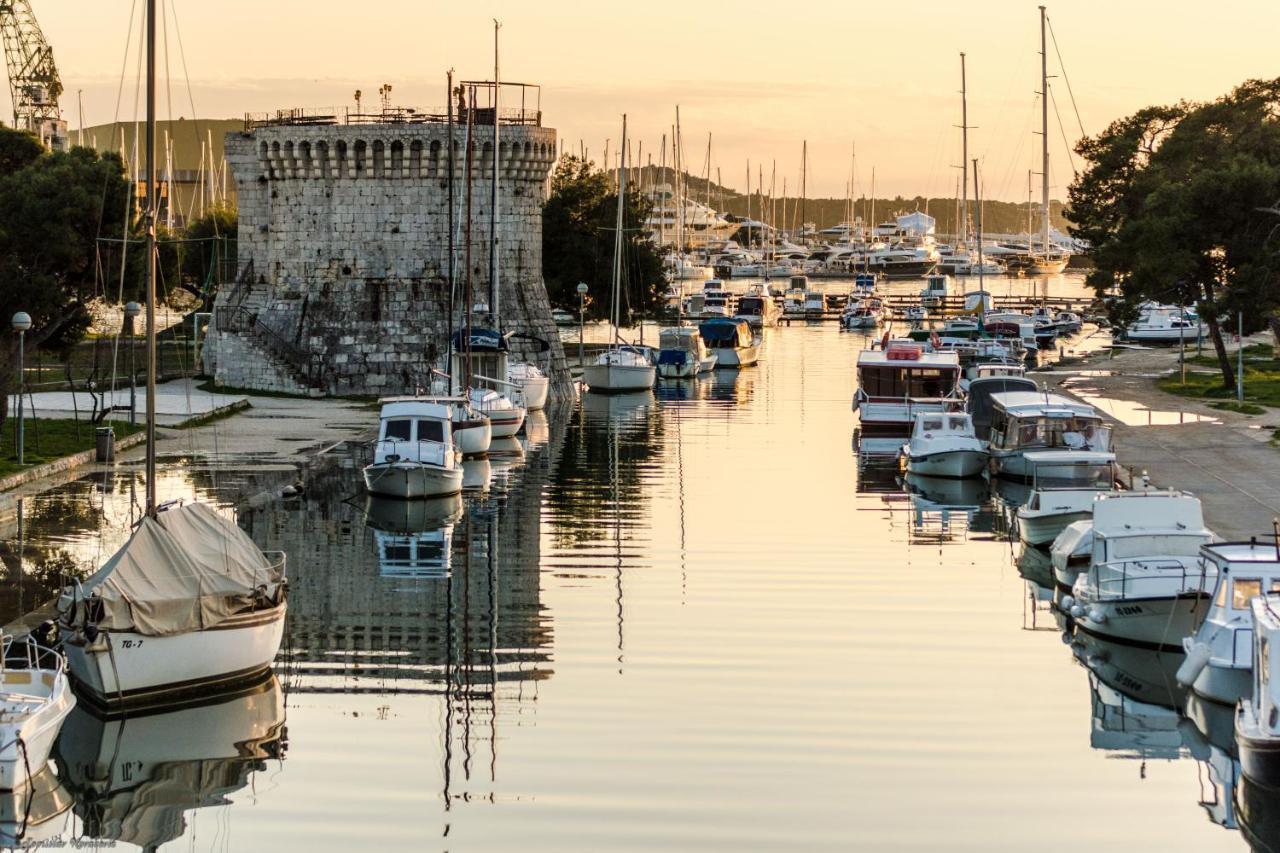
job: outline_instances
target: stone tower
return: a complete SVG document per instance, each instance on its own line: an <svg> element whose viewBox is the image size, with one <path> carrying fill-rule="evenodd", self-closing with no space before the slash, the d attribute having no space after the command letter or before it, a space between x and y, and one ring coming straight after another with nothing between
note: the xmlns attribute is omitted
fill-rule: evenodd
<svg viewBox="0 0 1280 853"><path fill-rule="evenodd" d="M224 386L314 394L395 394L426 386L448 344L448 147L451 133L445 119L401 109L372 115L318 115L294 111L247 123L244 132L227 134L225 146L239 198L238 281L219 294L204 352L205 370ZM513 357L539 364L550 375L553 398L569 395L569 377L542 278L542 208L556 151L555 130L542 127L539 110L503 110L500 130L499 267L501 326L512 335ZM475 303L489 302L490 194L495 160L493 111L474 110L470 175L470 277ZM453 126L456 274L460 287L468 273L466 118Z"/></svg>

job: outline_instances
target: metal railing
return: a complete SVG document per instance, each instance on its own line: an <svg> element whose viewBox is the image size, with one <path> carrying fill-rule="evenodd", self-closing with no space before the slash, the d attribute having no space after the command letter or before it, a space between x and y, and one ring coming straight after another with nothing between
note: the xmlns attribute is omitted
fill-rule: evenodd
<svg viewBox="0 0 1280 853"><path fill-rule="evenodd" d="M1168 596L1168 581L1176 579L1179 583L1177 594L1192 592L1206 594L1207 573L1201 568L1190 568L1182 561L1172 559L1156 558L1103 563L1089 568L1089 580L1100 599L1119 600L1143 596L1143 590L1149 587L1158 587L1147 596L1159 593ZM1195 581L1194 586L1188 581Z"/></svg>
<svg viewBox="0 0 1280 853"><path fill-rule="evenodd" d="M300 384L310 388L319 388L323 377L324 358L322 354L313 352L286 338L283 334L267 325L254 313L238 304L215 305L214 316L216 330L248 335L286 366Z"/></svg>

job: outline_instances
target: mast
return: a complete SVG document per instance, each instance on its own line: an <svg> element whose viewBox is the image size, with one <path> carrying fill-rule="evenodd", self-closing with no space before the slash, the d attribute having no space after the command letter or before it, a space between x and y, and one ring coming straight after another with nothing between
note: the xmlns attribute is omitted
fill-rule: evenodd
<svg viewBox="0 0 1280 853"><path fill-rule="evenodd" d="M449 382L448 393L453 394L453 375L452 352L454 330L456 266L454 235L454 219L455 189L454 158L453 69L447 71L447 167L448 171L447 188L447 246L448 256L447 271L449 292L448 299L447 339L445 358L445 367Z"/></svg>
<svg viewBox="0 0 1280 853"><path fill-rule="evenodd" d="M986 299L983 264L982 229L982 211L978 165L978 157L973 159L975 203L977 208L977 217L976 221L977 231L976 238L977 242L979 271L978 275L979 281L978 327L980 331L984 328L984 322L986 306Z"/></svg>
<svg viewBox="0 0 1280 853"><path fill-rule="evenodd" d="M625 171L619 170L619 176L618 197L615 228L615 240L613 274L613 288L611 314L613 329L612 347L616 350L618 345L619 332L618 328L623 246L624 202L626 186ZM626 121L626 114L623 114L622 146L623 156L625 167Z"/></svg>
<svg viewBox="0 0 1280 853"><path fill-rule="evenodd" d="M499 60L499 35L500 23L494 19L494 49L493 116L493 149L490 221L490 312L497 331L501 332L499 264L498 259L499 245L499 180L501 164L500 151L500 140L499 95L500 91Z"/></svg>
<svg viewBox="0 0 1280 853"><path fill-rule="evenodd" d="M155 113L156 88L155 67L156 28L155 24L156 0L146 0L146 136L145 143L146 201L144 219L146 260L144 265L145 281L147 372L145 400L146 410L145 424L146 442L145 478L146 482L145 513L154 518L157 513L156 454L156 392L157 348L155 299L157 199L156 184L155 143L156 136Z"/></svg>
<svg viewBox="0 0 1280 853"><path fill-rule="evenodd" d="M660 174L665 177L666 173L666 154L667 150L666 137L666 133L662 134L662 149L660 157ZM664 212L659 219L659 246L666 247L666 215ZM671 199L664 200L670 205ZM674 213L674 208L667 208Z"/></svg>
<svg viewBox="0 0 1280 853"><path fill-rule="evenodd" d="M685 198L684 175L683 150L680 122L679 106L676 104L674 138L676 158L678 194L677 229L677 252L682 256L685 249ZM624 131L625 129L625 115L624 117Z"/></svg>
<svg viewBox="0 0 1280 853"><path fill-rule="evenodd" d="M962 204L959 228L959 241L962 246L966 244L967 238L967 229L968 171L965 167L969 160L968 151L967 96L966 53L960 52L961 65L962 125ZM977 191L975 182L975 196Z"/></svg>
<svg viewBox="0 0 1280 853"><path fill-rule="evenodd" d="M1042 83L1041 99L1042 113L1042 207L1043 222L1042 227L1043 250L1047 260L1049 241L1049 158L1048 135L1048 91L1046 25L1046 7L1042 5L1039 9L1040 13L1040 20Z"/></svg>
<svg viewBox="0 0 1280 853"><path fill-rule="evenodd" d="M806 203L807 181L807 140L803 140L802 146L801 194L799 215L800 225L800 231L803 232L806 220Z"/></svg>

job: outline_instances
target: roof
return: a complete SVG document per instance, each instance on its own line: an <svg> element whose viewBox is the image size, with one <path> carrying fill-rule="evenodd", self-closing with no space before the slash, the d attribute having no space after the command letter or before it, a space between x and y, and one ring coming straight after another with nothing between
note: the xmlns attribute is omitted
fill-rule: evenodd
<svg viewBox="0 0 1280 853"><path fill-rule="evenodd" d="M1201 503L1193 494L1174 490L1139 490L1127 492L1100 493L1094 500L1093 517L1095 532L1103 536L1118 536L1159 532L1210 535L1204 524Z"/></svg>
<svg viewBox="0 0 1280 853"><path fill-rule="evenodd" d="M858 354L857 364L859 368L866 366L886 366L904 368L926 367L959 369L959 355L954 352L922 352L917 359L890 359L886 350L877 349L875 350L863 350Z"/></svg>
<svg viewBox="0 0 1280 853"><path fill-rule="evenodd" d="M1255 541L1249 542L1227 542L1202 545L1201 552L1220 566L1231 563L1270 564L1280 570L1280 551L1274 541ZM1272 539L1272 534L1267 534L1268 539Z"/></svg>
<svg viewBox="0 0 1280 853"><path fill-rule="evenodd" d="M1092 464L1099 465L1114 462L1116 458L1114 453L1102 452L1067 450L1051 450L1047 451L1033 451L1024 453L1024 459L1034 464Z"/></svg>
<svg viewBox="0 0 1280 853"><path fill-rule="evenodd" d="M78 626L88 621L84 599L91 595L101 600L104 609L96 624L103 630L131 630L147 636L175 635L213 628L234 615L250 609L264 596L273 600L283 580L283 561L271 562L246 533L207 504L196 502L144 517L132 536L99 570L80 585L65 588L57 604L60 619Z"/></svg>
<svg viewBox="0 0 1280 853"><path fill-rule="evenodd" d="M450 407L441 403L417 398L403 398L403 399L384 402L380 414L380 419L411 417L428 418L451 421L452 413Z"/></svg>
<svg viewBox="0 0 1280 853"><path fill-rule="evenodd" d="M1005 409L1007 413L1028 414L1043 410L1064 411L1074 414L1101 418L1100 413L1092 406L1062 395L1039 392L1004 392L992 395L993 403Z"/></svg>

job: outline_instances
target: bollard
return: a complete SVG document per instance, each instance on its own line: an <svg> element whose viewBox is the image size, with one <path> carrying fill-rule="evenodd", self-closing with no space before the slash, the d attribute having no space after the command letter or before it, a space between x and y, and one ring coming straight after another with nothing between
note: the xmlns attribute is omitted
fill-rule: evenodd
<svg viewBox="0 0 1280 853"><path fill-rule="evenodd" d="M95 430L96 448L95 460L99 463L109 463L114 461L114 431L112 427L100 427Z"/></svg>

